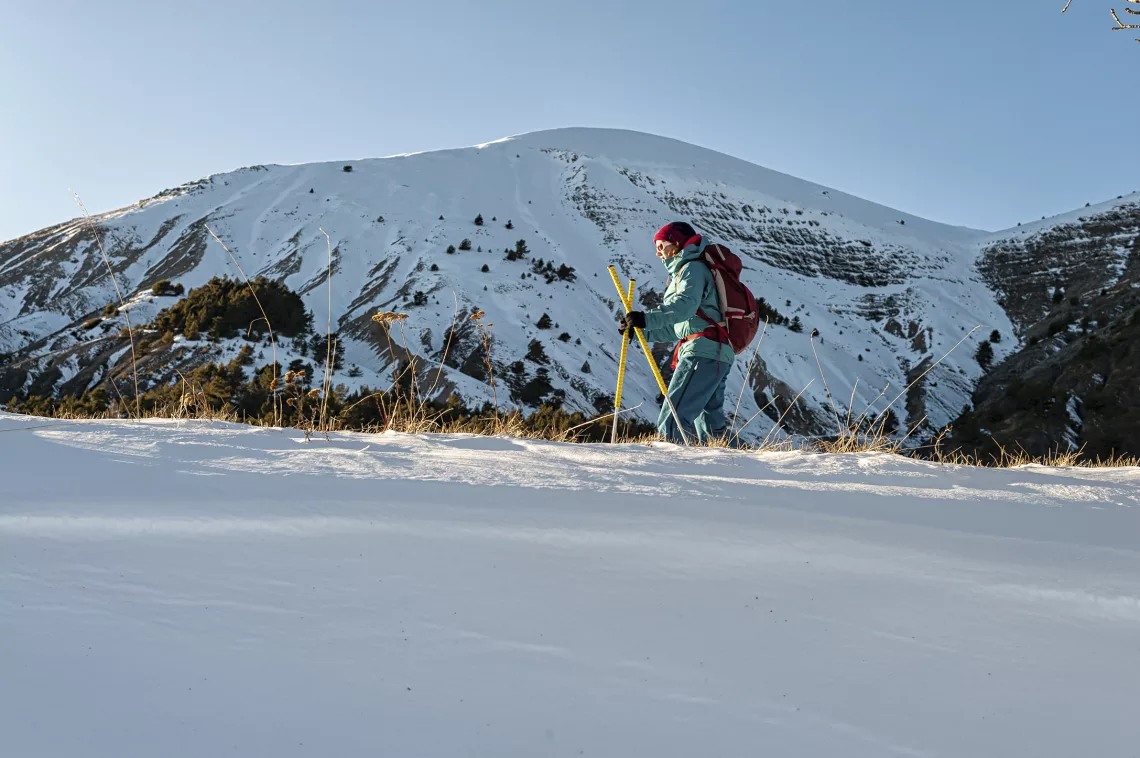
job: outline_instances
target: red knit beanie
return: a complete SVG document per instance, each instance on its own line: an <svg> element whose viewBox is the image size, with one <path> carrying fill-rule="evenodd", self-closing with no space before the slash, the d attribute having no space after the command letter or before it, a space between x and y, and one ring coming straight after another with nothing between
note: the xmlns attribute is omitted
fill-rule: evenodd
<svg viewBox="0 0 1140 758"><path fill-rule="evenodd" d="M691 225L683 221L678 221L667 224L660 229L654 237L654 242L662 241L674 243L679 247L683 248L695 242L699 242L700 237L696 232Z"/></svg>

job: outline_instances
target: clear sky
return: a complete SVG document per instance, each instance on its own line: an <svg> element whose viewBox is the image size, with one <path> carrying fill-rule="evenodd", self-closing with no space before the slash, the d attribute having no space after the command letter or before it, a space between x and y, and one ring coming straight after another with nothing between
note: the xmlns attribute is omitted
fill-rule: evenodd
<svg viewBox="0 0 1140 758"><path fill-rule="evenodd" d="M509 0L305 1L0 0L0 239L8 239L78 215L68 188L77 189L93 212L109 210L201 176L253 164L350 159L474 144L517 133L564 126L607 126L652 132L689 141L932 219L993 230L1140 189L1138 34L1111 31L1110 0L1077 0L1063 17L1061 0L963 0L940 3L911 0L623 0Z"/></svg>

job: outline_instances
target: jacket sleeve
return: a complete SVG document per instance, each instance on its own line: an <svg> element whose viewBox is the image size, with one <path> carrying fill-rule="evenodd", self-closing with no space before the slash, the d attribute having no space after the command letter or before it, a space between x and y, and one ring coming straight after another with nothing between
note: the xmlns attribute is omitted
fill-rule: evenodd
<svg viewBox="0 0 1140 758"><path fill-rule="evenodd" d="M675 341L678 337L674 328L677 323L687 322L695 316L704 296L705 282L701 265L684 265L680 271L673 291L667 294L660 308L645 311L646 325L645 333L647 340L661 342Z"/></svg>

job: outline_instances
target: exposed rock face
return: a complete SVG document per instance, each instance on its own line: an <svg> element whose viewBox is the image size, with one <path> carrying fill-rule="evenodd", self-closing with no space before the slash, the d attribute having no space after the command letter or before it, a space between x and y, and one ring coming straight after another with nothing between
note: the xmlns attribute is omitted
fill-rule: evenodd
<svg viewBox="0 0 1140 758"><path fill-rule="evenodd" d="M1136 392L1140 372L1140 228L1140 199L1124 199L1120 202L995 242L986 248L979 269L1001 293L1022 336L1023 347L993 368L979 383L973 395L973 407L954 422L950 445L994 455L1002 447L1012 451L1022 448L1034 454L1083 449L1087 455L1140 454L1140 393Z"/></svg>
<svg viewBox="0 0 1140 758"><path fill-rule="evenodd" d="M985 246L979 270L992 289L998 293L1011 319L1023 332L1047 316L1059 291L1061 298L1074 297L1086 301L1120 279L1128 262L1128 250L1134 250L1140 235L1140 202L1127 202L1116 206L1029 232L994 240Z"/></svg>

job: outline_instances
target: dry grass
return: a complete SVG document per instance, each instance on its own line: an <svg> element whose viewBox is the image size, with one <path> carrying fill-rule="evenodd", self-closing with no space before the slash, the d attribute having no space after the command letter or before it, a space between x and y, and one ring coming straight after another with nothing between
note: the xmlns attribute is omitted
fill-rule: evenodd
<svg viewBox="0 0 1140 758"><path fill-rule="evenodd" d="M940 447L945 434L945 430L927 446L913 452L921 452L923 457L941 464L994 468L1012 468L1032 465L1061 468L1111 468L1140 466L1140 457L1114 454L1107 457L1089 457L1084 454L1083 448L1064 450L1057 448L1043 455L1034 455L1020 447L1014 450L999 445L997 454L983 455L958 449L946 451Z"/></svg>
<svg viewBox="0 0 1140 758"><path fill-rule="evenodd" d="M888 454L931 461L937 464L989 468L1013 468L1033 465L1062 468L1093 468L1140 467L1140 458L1126 455L1090 458L1084 456L1082 450L1055 451L1043 456L1034 456L1024 450L1011 451L1003 448L998 454L985 456L959 450L945 451L936 444L908 449L895 437L865 432L832 439L784 438L754 444L740 443L735 436L728 435L701 443L691 443L690 447L733 449L752 454L798 451L835 455ZM353 430L364 433L381 433L389 431L412 434L467 434L483 436L500 436L567 443L583 442L582 429L595 424L602 425L614 414L607 414L566 430L537 430L528 426L519 411L447 421L444 412L426 411L423 406L400 399L391 403L380 393L375 394L386 411L384 423ZM232 410L211 408L200 389L187 386L178 400L172 404L142 411L141 419L205 420L217 422L263 424L240 416ZM285 381L285 402L294 401L300 405L302 420L293 426L310 438L316 433L326 434L343 429L338 419L332 418L322 429L319 404L314 396L320 390L289 390L292 385L299 383L295 374ZM106 412L94 414L60 412L50 417L63 422L118 419L131 415L118 403L113 403ZM627 435L619 437L620 444L649 444L660 441L656 435ZM36 430L41 425L0 431ZM312 403L307 414L304 410L306 399ZM622 409L627 414L637 408Z"/></svg>
<svg viewBox="0 0 1140 758"><path fill-rule="evenodd" d="M327 285L328 305L328 314L326 338L326 358L321 390L323 394L320 417L320 429L328 431L327 420L327 401L331 391L332 371L332 357L334 353L334 348L331 334L332 292L332 260L331 239L322 227L319 231L325 236L328 251Z"/></svg>
<svg viewBox="0 0 1140 758"><path fill-rule="evenodd" d="M110 261L103 245L95 223L78 193L72 190L73 196L85 219L94 237L101 255L110 277L120 304L120 311L124 317L130 342L135 400L135 417L141 417L141 399L139 390L136 347L135 336L128 309ZM112 379L110 384L123 403L123 397Z"/></svg>

